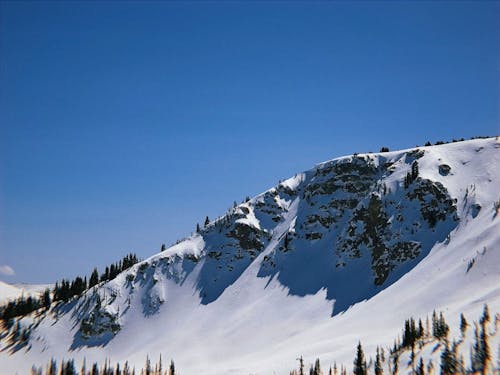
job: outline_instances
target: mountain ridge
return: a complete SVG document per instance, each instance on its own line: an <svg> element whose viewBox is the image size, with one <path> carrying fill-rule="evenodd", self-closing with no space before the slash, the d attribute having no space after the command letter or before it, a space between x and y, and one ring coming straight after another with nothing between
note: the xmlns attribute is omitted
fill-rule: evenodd
<svg viewBox="0 0 500 375"><path fill-rule="evenodd" d="M278 364L267 368L289 369L291 357L300 353L332 358L334 351L339 362L346 357L345 349L326 350L325 326L329 330L347 320L361 323L360 331L374 329L366 326L366 304L386 314L381 302L386 298L408 312L402 301L410 300L416 313L429 313L426 299L421 292L436 289L436 279L451 278L448 272L434 274L425 268L450 261L458 275L458 266L451 260L450 247L467 258L463 273L471 280L465 287L475 300L492 302L495 309L500 303L499 273L493 266L498 259L498 222L495 203L500 198L494 186L500 186L498 149L500 145L496 137L444 145L373 154L356 154L329 160L291 178L239 205L176 245L133 266L111 281L92 288L68 304L55 306L38 321L34 318L26 318L26 324L34 324L26 355L40 364L48 352L62 351L90 358L115 357L143 360L145 348L165 348L188 373L198 371L193 357L211 365L210 373L245 373L264 370L269 361L256 361L261 350L279 353L273 357ZM422 274L428 279L416 293L419 298L400 295L399 289L409 292L408 280ZM13 368L22 354L22 349L9 357L0 354L0 364ZM469 300L468 304L450 300L455 309L478 311L479 302L474 303ZM155 325L168 328L169 338L155 338ZM397 319L406 319L396 313L383 326L389 331ZM222 365L216 361L215 349L210 343L225 353ZM494 287L485 284L476 273L486 272ZM473 257L463 246L471 243L479 247ZM237 339L246 342L233 348L225 342ZM448 296L438 295L444 300L458 293L448 289ZM132 343L140 337L140 350ZM191 354L182 352L182 347L189 347ZM335 340L330 339L331 348L336 349ZM479 292L468 285L481 286ZM199 334L207 336L199 342Z"/></svg>

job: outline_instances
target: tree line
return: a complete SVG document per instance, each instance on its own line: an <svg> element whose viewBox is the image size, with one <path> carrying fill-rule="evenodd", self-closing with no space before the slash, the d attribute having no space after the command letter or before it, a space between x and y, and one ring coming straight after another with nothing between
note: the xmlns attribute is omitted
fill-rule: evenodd
<svg viewBox="0 0 500 375"><path fill-rule="evenodd" d="M100 282L104 282L112 280L122 272L128 269L140 261L135 253L130 253L117 262L106 267L100 276L96 267L94 268L87 283L87 277L78 276L72 280L67 279L63 279L59 282L56 282L54 287L51 291L48 287L39 298L31 296L26 297L23 295L15 300L10 301L6 304L0 307L0 320L7 321L15 317L24 316L41 308L49 308L51 303L59 301L66 302L76 296L80 296L82 293L96 285Z"/></svg>
<svg viewBox="0 0 500 375"><path fill-rule="evenodd" d="M126 362L122 365L119 363L111 364L110 360L105 360L104 364L100 365L95 361L91 366L87 367L85 358L79 370L77 370L73 359L66 360L62 359L60 363L56 360L52 358L45 367L41 367L33 366L30 375L177 375L174 362L173 360L165 368L160 354L159 361L153 364L148 356L143 367L138 369Z"/></svg>
<svg viewBox="0 0 500 375"><path fill-rule="evenodd" d="M375 360L371 358L367 361L361 342L356 346L351 374L358 375L366 375L370 372L376 375L384 375L384 368L383 363L387 363L388 375L398 375L401 355L405 352L410 351L408 367L410 367L412 375L427 375L431 374L452 375L478 374L485 375L495 373L500 369L495 369L492 361L488 330L487 326L491 319L488 306L484 304L483 313L478 322L473 322L474 330L473 344L470 350L470 366L466 368L463 356L459 352L459 345L464 342L469 324L462 313L460 317L460 339L449 339L449 327L442 313L438 315L434 310L431 325L427 319L425 324L419 319L418 324L413 317L406 320L402 333L402 339L397 338L387 356L383 348L377 346ZM327 372L322 372L320 361L316 359L315 363L309 367L309 371L305 371L304 360L300 356L299 361L299 368L291 371L289 375L347 375L349 370L341 364L340 369L335 362ZM440 349L440 356L439 371L435 371L432 359L425 364L422 355L417 362L415 350L417 345L421 348L426 344L437 342ZM495 320L495 326L497 323L498 315Z"/></svg>

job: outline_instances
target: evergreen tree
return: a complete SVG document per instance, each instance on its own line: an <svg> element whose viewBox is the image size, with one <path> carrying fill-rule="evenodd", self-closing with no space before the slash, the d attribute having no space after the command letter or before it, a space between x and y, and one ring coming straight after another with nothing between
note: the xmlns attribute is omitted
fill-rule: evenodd
<svg viewBox="0 0 500 375"><path fill-rule="evenodd" d="M487 304L484 307L483 314L480 320L480 324L481 328L479 336L479 342L477 356L479 366L478 370L484 375L488 373L489 365L491 358L489 343L489 339L486 325L490 320L489 312Z"/></svg>
<svg viewBox="0 0 500 375"><path fill-rule="evenodd" d="M299 375L305 375L304 368L304 363L302 355L299 359Z"/></svg>
<svg viewBox="0 0 500 375"><path fill-rule="evenodd" d="M46 288L42 296L42 303L43 307L48 308L50 307L52 301L51 300L51 296L50 289Z"/></svg>
<svg viewBox="0 0 500 375"><path fill-rule="evenodd" d="M318 357L315 362L314 371L313 370L313 375L322 375L320 365L320 361Z"/></svg>
<svg viewBox="0 0 500 375"><path fill-rule="evenodd" d="M383 375L383 370L381 361L381 357L379 348L377 345L376 352L376 356L374 368L375 375Z"/></svg>
<svg viewBox="0 0 500 375"><path fill-rule="evenodd" d="M89 282L89 288L91 288L96 285L98 284L99 280L99 275L97 269L98 268L94 268L94 269L90 277Z"/></svg>
<svg viewBox="0 0 500 375"><path fill-rule="evenodd" d="M173 360L172 360L170 364L169 370L169 374L167 375L175 375L175 366Z"/></svg>
<svg viewBox="0 0 500 375"><path fill-rule="evenodd" d="M67 375L77 375L74 364L74 360L73 359L66 361L66 362L64 366L64 374Z"/></svg>
<svg viewBox="0 0 500 375"><path fill-rule="evenodd" d="M86 359L84 356L84 358L81 369L80 370L80 375L87 375L86 366Z"/></svg>
<svg viewBox="0 0 500 375"><path fill-rule="evenodd" d="M432 318L433 334L434 337L440 340L448 336L449 328L444 318L443 313L441 312L438 319L436 312L434 310Z"/></svg>
<svg viewBox="0 0 500 375"><path fill-rule="evenodd" d="M162 361L161 352L160 354L159 362L158 366L158 370L157 370L160 375L164 375L161 373L163 372L162 365Z"/></svg>
<svg viewBox="0 0 500 375"><path fill-rule="evenodd" d="M354 362L354 366L353 371L355 375L366 375L367 373L367 369L366 362L362 348L361 343L362 342L358 342L357 350L356 355Z"/></svg>
<svg viewBox="0 0 500 375"><path fill-rule="evenodd" d="M131 371L127 360L124 365L123 372L122 370L122 375L131 375Z"/></svg>
<svg viewBox="0 0 500 375"><path fill-rule="evenodd" d="M210 221L208 216L206 216L205 220L204 225L205 229L210 223Z"/></svg>
<svg viewBox="0 0 500 375"><path fill-rule="evenodd" d="M460 316L460 329L462 337L465 338L465 334L467 329L468 324L462 312L462 314Z"/></svg>
<svg viewBox="0 0 500 375"><path fill-rule="evenodd" d="M53 357L51 358L47 371L47 375L57 375L57 364Z"/></svg>
<svg viewBox="0 0 500 375"><path fill-rule="evenodd" d="M485 304L483 308L483 314L481 318L480 319L480 324L482 325L486 323L490 322L490 318L489 309L487 304Z"/></svg>
<svg viewBox="0 0 500 375"><path fill-rule="evenodd" d="M100 373L99 368L97 363L94 363L91 370L91 375L99 375Z"/></svg>
<svg viewBox="0 0 500 375"><path fill-rule="evenodd" d="M161 246L161 252L165 251L166 250L166 246L167 245L163 244Z"/></svg>
<svg viewBox="0 0 500 375"><path fill-rule="evenodd" d="M423 338L425 336L425 332L422 321L420 318L419 321L417 335L417 339Z"/></svg>
<svg viewBox="0 0 500 375"><path fill-rule="evenodd" d="M438 323L437 314L435 310L434 309L432 316L432 333L434 337L438 338Z"/></svg>

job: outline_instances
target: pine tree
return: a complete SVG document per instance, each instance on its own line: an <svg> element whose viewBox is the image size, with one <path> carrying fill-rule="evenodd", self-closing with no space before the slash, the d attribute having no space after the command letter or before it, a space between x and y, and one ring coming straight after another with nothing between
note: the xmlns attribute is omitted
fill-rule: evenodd
<svg viewBox="0 0 500 375"><path fill-rule="evenodd" d="M383 368L382 368L380 352L379 348L377 345L376 352L376 356L374 368L375 375L383 375Z"/></svg>
<svg viewBox="0 0 500 375"><path fill-rule="evenodd" d="M91 288L96 285L98 284L99 280L99 275L97 269L98 268L94 268L94 270L93 270L89 280L89 288Z"/></svg>
<svg viewBox="0 0 500 375"><path fill-rule="evenodd" d="M420 339L424 337L425 335L425 333L422 321L420 318L419 321L417 335L417 339Z"/></svg>
<svg viewBox="0 0 500 375"><path fill-rule="evenodd" d="M304 368L304 363L302 355L299 359L299 375L305 375Z"/></svg>
<svg viewBox="0 0 500 375"><path fill-rule="evenodd" d="M161 252L165 251L166 250L166 246L167 245L163 244L161 246Z"/></svg>
<svg viewBox="0 0 500 375"><path fill-rule="evenodd" d="M57 364L53 357L51 358L47 371L47 375L57 375Z"/></svg>
<svg viewBox="0 0 500 375"><path fill-rule="evenodd" d="M316 359L315 363L314 370L313 374L316 375L322 375L320 366L320 362L319 358L317 359Z"/></svg>
<svg viewBox="0 0 500 375"><path fill-rule="evenodd" d="M366 367L366 362L362 348L361 343L362 342L358 342L357 351L355 359L353 363L354 365L353 371L355 375L366 375L367 373Z"/></svg>
<svg viewBox="0 0 500 375"><path fill-rule="evenodd" d="M467 321L462 313L460 316L460 329L462 337L463 338L465 338L465 334L467 329L468 324Z"/></svg>
<svg viewBox="0 0 500 375"><path fill-rule="evenodd" d="M147 355L145 366L145 375L151 375L151 362L148 356Z"/></svg>
<svg viewBox="0 0 500 375"><path fill-rule="evenodd" d="M65 362L67 363L64 366L64 371L65 375L77 375L74 365L74 360L72 359Z"/></svg>
<svg viewBox="0 0 500 375"><path fill-rule="evenodd" d="M442 312L441 311L439 321L439 325L440 337L443 338L447 337L449 331L449 327L445 321L445 319Z"/></svg>
<svg viewBox="0 0 500 375"><path fill-rule="evenodd" d="M435 310L434 309L432 316L432 333L435 338L438 338L439 334L438 333L438 323L437 314Z"/></svg>
<svg viewBox="0 0 500 375"><path fill-rule="evenodd" d="M488 374L489 363L491 359L491 356L489 344L489 339L486 325L490 320L488 305L484 305L483 315L480 320L480 324L481 328L479 336L479 349L477 354L480 367L479 369L483 375Z"/></svg>
<svg viewBox="0 0 500 375"><path fill-rule="evenodd" d="M47 288L44 292L42 296L42 303L43 307L48 308L50 307L51 303L51 296L50 289Z"/></svg>
<svg viewBox="0 0 500 375"><path fill-rule="evenodd" d="M172 360L170 364L169 370L169 374L167 375L175 375L175 366L173 360Z"/></svg>
<svg viewBox="0 0 500 375"><path fill-rule="evenodd" d="M128 361L126 361L124 365L123 372L122 370L122 375L131 375L130 367L129 366Z"/></svg>
<svg viewBox="0 0 500 375"><path fill-rule="evenodd" d="M81 369L80 370L80 375L87 375L86 366L86 358L84 357Z"/></svg>
<svg viewBox="0 0 500 375"><path fill-rule="evenodd" d="M198 222L196 225L196 232L199 233L200 233L200 227Z"/></svg>
<svg viewBox="0 0 500 375"><path fill-rule="evenodd" d="M482 325L486 323L490 322L490 318L489 309L487 304L485 304L483 308L483 314L481 318L480 319L480 324Z"/></svg>
<svg viewBox="0 0 500 375"><path fill-rule="evenodd" d="M206 216L205 220L204 225L205 229L210 223L210 221L208 216Z"/></svg>
<svg viewBox="0 0 500 375"><path fill-rule="evenodd" d="M96 362L94 362L91 369L90 375L99 375L99 370L98 366Z"/></svg>

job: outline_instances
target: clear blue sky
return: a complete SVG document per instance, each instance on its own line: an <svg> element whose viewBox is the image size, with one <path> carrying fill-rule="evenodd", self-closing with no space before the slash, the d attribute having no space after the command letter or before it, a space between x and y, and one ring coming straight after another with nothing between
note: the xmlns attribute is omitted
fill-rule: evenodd
<svg viewBox="0 0 500 375"><path fill-rule="evenodd" d="M236 200L259 193L283 179L327 159L355 152L378 151L380 147L405 148L431 141L500 133L500 3L491 2L164 2L1 2L0 7L0 280L11 282L52 282L59 278L88 274L94 266L102 267L132 250L144 258L158 251L162 242L168 245L194 230L196 222L221 214Z"/></svg>

